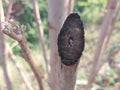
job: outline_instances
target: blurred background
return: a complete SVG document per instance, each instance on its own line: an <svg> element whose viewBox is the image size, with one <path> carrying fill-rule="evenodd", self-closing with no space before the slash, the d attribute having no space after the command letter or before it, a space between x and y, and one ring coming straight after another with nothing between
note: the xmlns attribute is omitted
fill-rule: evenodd
<svg viewBox="0 0 120 90"><path fill-rule="evenodd" d="M84 90L85 86L86 86L90 76L92 66L93 66L93 68L95 64L99 65L94 67L97 68L97 74L95 77L95 79L91 90L120 90L120 13L119 15L120 7L120 1L118 0L118 1L115 5L115 6L109 8L109 3L107 3L113 0L74 0L74 5L73 12L74 12L78 13L83 21L85 30L85 48L78 67L76 84L77 88L77 90ZM32 2L29 0L13 0L12 8L9 19L10 18L12 18L18 21L19 25L25 25L26 27L25 35L27 39L30 48L35 58L35 63L41 68L41 72L42 72L44 76L42 77L43 79L45 90L48 90L47 77L46 68L43 55L42 53L42 49L40 48L41 44L41 41L39 44L39 39L38 30L35 18L34 17L34 10ZM5 39L8 44L11 48L14 54L12 55L16 58L14 62L7 54L8 59L7 57L6 63L9 77L12 84L12 90L28 90L26 87L25 82L19 73L19 71L22 72L25 77L30 84L30 87L34 90L38 90L37 80L36 82L34 75L29 66L24 59L22 52L20 47L16 41L5 35ZM50 52L49 38L48 17L48 4L47 0L37 0L39 12L40 14L41 20L40 22L43 29L43 32L46 49L46 54L49 60L50 56L49 54ZM2 67L2 65L0 65L0 90L7 90L7 86L5 81L4 78L4 71ZM7 16L8 14L9 4L10 4L9 0L2 0L4 12L4 15ZM99 51L101 52L97 64L95 59L96 55ZM102 42L103 38L104 40L103 44ZM18 69L16 65L18 65L19 69ZM108 22L105 21L108 20ZM99 47L102 46L102 48ZM103 32L106 31L108 32ZM104 36L105 33L105 38Z"/></svg>

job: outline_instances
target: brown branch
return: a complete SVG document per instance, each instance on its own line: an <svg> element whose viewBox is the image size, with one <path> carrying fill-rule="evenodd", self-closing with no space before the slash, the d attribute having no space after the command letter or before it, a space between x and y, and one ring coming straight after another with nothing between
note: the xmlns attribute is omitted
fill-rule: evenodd
<svg viewBox="0 0 120 90"><path fill-rule="evenodd" d="M74 0L69 0L68 11L68 15L73 11L74 5Z"/></svg>
<svg viewBox="0 0 120 90"><path fill-rule="evenodd" d="M33 89L30 84L28 80L27 79L27 78L24 73L24 71L23 73L20 67L20 65L16 60L16 59L15 55L14 55L12 50L8 44L6 44L7 48L8 54L15 66L18 71L18 72L22 78L26 86L27 90L33 90Z"/></svg>
<svg viewBox="0 0 120 90"><path fill-rule="evenodd" d="M39 42L41 42L41 47L43 54L43 55L45 62L47 72L48 74L48 59L47 58L45 46L43 34L43 28L41 24L41 20L40 16L39 9L38 5L37 0L32 0L32 2L34 10L34 17L36 21L39 34Z"/></svg>
<svg viewBox="0 0 120 90"><path fill-rule="evenodd" d="M41 90L43 90L43 85L41 77L42 77L41 71L37 66L37 64L36 66L34 62L35 60L29 49L28 44L27 46L27 41L24 35L21 41L19 41L20 48L21 47L24 54L25 59L28 63L33 71L38 82L40 89Z"/></svg>
<svg viewBox="0 0 120 90"><path fill-rule="evenodd" d="M40 70L41 72L40 68L38 68L34 61L35 61L34 57L31 52L28 45L27 46L27 41L23 33L23 32L25 28L24 26L18 26L17 23L16 25L14 20L11 20L4 22L5 29L4 27L3 32L4 33L12 38L12 39L17 40L23 52L25 59L30 66L33 71L36 78L38 82L39 86L39 88L40 90L44 90L43 87L42 79L40 78L42 77L41 74Z"/></svg>
<svg viewBox="0 0 120 90"><path fill-rule="evenodd" d="M97 70L97 68L100 61L101 53L103 53L103 52L102 48L105 37L107 33L112 22L114 11L115 13L116 3L117 5L117 0L107 0L109 1L108 4L109 2L108 6L108 10L106 14L103 22L101 27L101 31L97 46L95 54L93 61L93 65L92 68L88 82L88 83L85 90L90 90L91 87L97 73L98 68Z"/></svg>
<svg viewBox="0 0 120 90"><path fill-rule="evenodd" d="M0 63L2 67L4 74L4 76L7 87L8 90L12 90L12 87L10 79L8 73L6 59L6 52L5 41L4 36L1 31L2 27L3 29L1 22L5 21L4 20L4 13L3 9L2 0L0 0Z"/></svg>
<svg viewBox="0 0 120 90"><path fill-rule="evenodd" d="M105 50L109 42L110 38L112 34L113 29L114 30L116 22L117 22L120 11L120 5L119 5L113 17L111 25L109 28L108 34L106 36L104 41L103 48L101 49Z"/></svg>
<svg viewBox="0 0 120 90"><path fill-rule="evenodd" d="M8 10L7 11L6 20L8 20L10 18L12 10L13 0L9 0Z"/></svg>
<svg viewBox="0 0 120 90"><path fill-rule="evenodd" d="M82 20L81 20L79 15L75 13L73 13L69 15L65 21L61 29L59 34L58 35L58 50L61 62L61 66L59 75L60 81L60 90L74 90L75 86L76 79L76 75L77 67L79 63L80 58L84 49L84 28L82 22Z"/></svg>

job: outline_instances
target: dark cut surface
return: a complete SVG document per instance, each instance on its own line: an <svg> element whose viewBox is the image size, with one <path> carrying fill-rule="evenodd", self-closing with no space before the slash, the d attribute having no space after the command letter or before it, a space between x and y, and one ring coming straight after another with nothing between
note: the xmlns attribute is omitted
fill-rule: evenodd
<svg viewBox="0 0 120 90"><path fill-rule="evenodd" d="M61 58L62 63L69 66L70 65L72 65L79 61L80 56L81 56L84 49L84 29L82 21L80 17L77 13L73 13L69 15L65 21L62 28L61 28L60 32L58 36L58 49L59 55Z"/></svg>

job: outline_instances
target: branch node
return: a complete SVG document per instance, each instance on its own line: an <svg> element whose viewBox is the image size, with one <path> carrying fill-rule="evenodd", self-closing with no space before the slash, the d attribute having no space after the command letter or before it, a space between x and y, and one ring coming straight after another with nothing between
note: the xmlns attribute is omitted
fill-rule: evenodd
<svg viewBox="0 0 120 90"><path fill-rule="evenodd" d="M12 19L9 20L4 22L2 22L2 24L4 27L2 30L3 33L18 41L21 41L22 39L22 35L26 28L26 26L22 25L20 25L22 26L18 25L18 22Z"/></svg>

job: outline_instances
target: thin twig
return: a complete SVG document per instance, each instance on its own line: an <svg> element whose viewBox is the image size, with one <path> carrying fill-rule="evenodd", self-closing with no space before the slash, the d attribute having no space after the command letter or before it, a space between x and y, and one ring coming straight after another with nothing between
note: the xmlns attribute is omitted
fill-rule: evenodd
<svg viewBox="0 0 120 90"><path fill-rule="evenodd" d="M7 21L10 17L12 10L13 0L9 0L8 10L7 11L6 19Z"/></svg>
<svg viewBox="0 0 120 90"><path fill-rule="evenodd" d="M33 90L33 89L30 84L28 80L27 79L27 78L23 72L20 67L20 65L16 60L16 59L15 55L14 55L12 50L8 44L6 44L7 48L8 54L10 57L15 66L23 80L26 86L27 90Z"/></svg>
<svg viewBox="0 0 120 90"><path fill-rule="evenodd" d="M39 34L39 42L41 42L41 47L43 54L43 55L45 62L47 72L48 74L48 59L47 58L45 46L43 34L43 28L41 24L41 20L40 16L39 9L38 5L37 0L32 0L34 11L34 17L36 21Z"/></svg>

